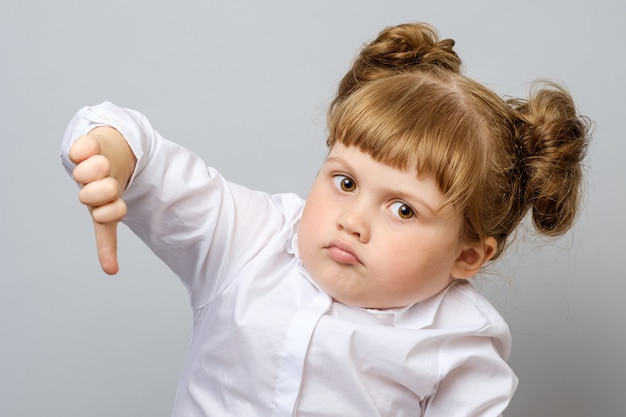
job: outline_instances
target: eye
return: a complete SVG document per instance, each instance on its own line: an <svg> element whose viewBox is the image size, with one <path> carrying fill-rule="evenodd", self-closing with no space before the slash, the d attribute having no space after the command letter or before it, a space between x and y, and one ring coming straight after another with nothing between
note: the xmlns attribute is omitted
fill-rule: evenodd
<svg viewBox="0 0 626 417"><path fill-rule="evenodd" d="M409 219L415 217L415 212L412 208L402 201L398 201L391 204L390 206L390 210L393 215L402 219Z"/></svg>
<svg viewBox="0 0 626 417"><path fill-rule="evenodd" d="M351 178L345 175L335 175L334 178L334 182L337 187L338 188L345 192L351 192L355 191L356 187L355 181Z"/></svg>

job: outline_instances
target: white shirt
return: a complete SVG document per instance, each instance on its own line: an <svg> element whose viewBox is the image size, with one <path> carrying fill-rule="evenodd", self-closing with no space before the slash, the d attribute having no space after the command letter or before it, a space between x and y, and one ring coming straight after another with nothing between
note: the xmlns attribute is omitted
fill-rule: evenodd
<svg viewBox="0 0 626 417"><path fill-rule="evenodd" d="M333 302L303 269L295 245L303 201L293 194L269 195L229 183L193 153L160 137L142 114L106 103L81 109L69 123L62 145L62 160L69 173L73 166L66 155L73 140L100 125L114 126L125 137L137 158L137 165L124 198L129 208L125 222L181 279L189 292L193 315L192 338L175 399L173 416L321 416L370 417L438 416L443 417L498 416L509 403L518 381L505 361L510 349L510 330L496 310L465 281L456 281L436 296L411 306L392 310L367 310Z"/></svg>

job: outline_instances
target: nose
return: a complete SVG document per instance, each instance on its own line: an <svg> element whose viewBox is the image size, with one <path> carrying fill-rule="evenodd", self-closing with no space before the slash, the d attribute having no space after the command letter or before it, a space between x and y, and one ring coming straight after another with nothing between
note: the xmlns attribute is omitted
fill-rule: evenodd
<svg viewBox="0 0 626 417"><path fill-rule="evenodd" d="M348 204L344 207L337 220L337 228L355 237L359 242L366 243L370 238L370 220L368 220L368 214L362 204L355 203L353 204Z"/></svg>

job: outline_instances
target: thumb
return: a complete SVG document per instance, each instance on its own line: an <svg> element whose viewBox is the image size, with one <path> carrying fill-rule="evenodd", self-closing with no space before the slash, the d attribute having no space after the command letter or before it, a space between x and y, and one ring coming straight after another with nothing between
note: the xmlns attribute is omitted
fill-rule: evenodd
<svg viewBox="0 0 626 417"><path fill-rule="evenodd" d="M104 272L110 275L114 275L119 271L119 267L117 259L117 223L102 224L94 222L95 237L99 261Z"/></svg>

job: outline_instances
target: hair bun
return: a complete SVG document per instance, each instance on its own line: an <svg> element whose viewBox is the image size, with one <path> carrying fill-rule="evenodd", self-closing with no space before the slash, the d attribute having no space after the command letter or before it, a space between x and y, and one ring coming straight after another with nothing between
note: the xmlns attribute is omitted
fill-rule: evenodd
<svg viewBox="0 0 626 417"><path fill-rule="evenodd" d="M453 49L455 42L451 39L440 40L436 29L426 23L416 23L414 24L403 24L384 29L375 40L363 47L350 69L340 82L337 94L330 107L330 111L354 91L365 83L399 73L421 70L427 71L437 69L459 73L461 69L461 60Z"/></svg>
<svg viewBox="0 0 626 417"><path fill-rule="evenodd" d="M575 219L583 176L582 167L587 151L589 139L590 123L587 118L578 115L571 97L563 88L553 83L545 82L535 84L529 100L512 100L508 102L517 110L520 121L517 128L517 135L522 154L522 163L524 167L525 199L531 207L533 222L537 230L544 234L554 236L562 234L571 226Z"/></svg>
<svg viewBox="0 0 626 417"><path fill-rule="evenodd" d="M451 39L440 40L437 32L431 25L423 24L405 24L388 28L382 31L377 38L363 49L361 57L367 60L369 65L376 66L382 70L399 71L409 71L415 68L427 66L433 66L459 73L461 68L461 61L453 49L455 42Z"/></svg>

